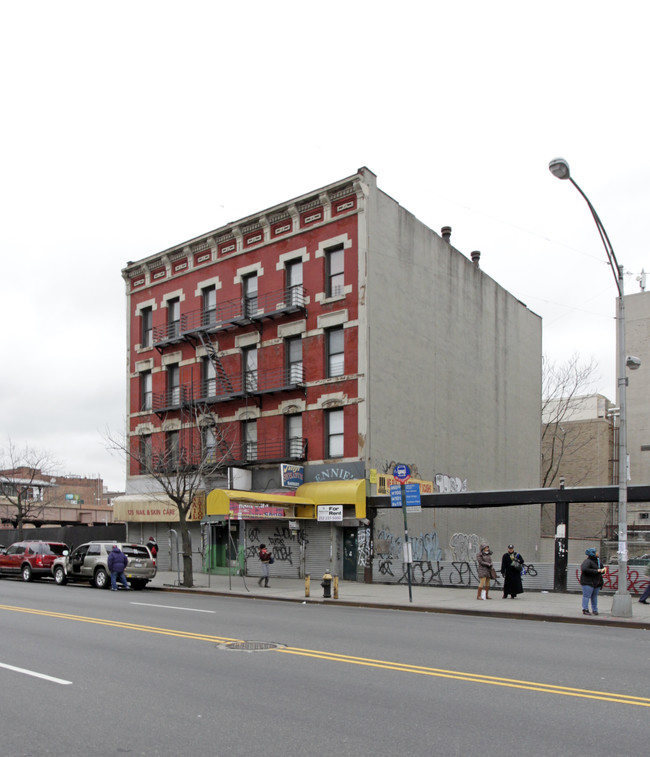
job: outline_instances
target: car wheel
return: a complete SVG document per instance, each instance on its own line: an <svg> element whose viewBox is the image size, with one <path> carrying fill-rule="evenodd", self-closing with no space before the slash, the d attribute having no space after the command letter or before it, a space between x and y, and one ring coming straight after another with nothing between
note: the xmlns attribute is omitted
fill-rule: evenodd
<svg viewBox="0 0 650 757"><path fill-rule="evenodd" d="M54 580L57 585L65 585L67 582L67 578L64 570L62 566L57 566L54 570Z"/></svg>
<svg viewBox="0 0 650 757"><path fill-rule="evenodd" d="M105 569L99 568L96 572L94 578L94 583L95 587L99 589L104 589L108 587L110 583L108 575Z"/></svg>
<svg viewBox="0 0 650 757"><path fill-rule="evenodd" d="M28 564L24 564L21 570L21 574L24 582L29 582L33 580L33 574L31 566Z"/></svg>

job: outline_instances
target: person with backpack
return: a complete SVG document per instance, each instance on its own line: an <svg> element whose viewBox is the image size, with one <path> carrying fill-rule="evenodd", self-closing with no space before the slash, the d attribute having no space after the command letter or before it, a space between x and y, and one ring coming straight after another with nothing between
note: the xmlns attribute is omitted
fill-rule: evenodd
<svg viewBox="0 0 650 757"><path fill-rule="evenodd" d="M261 563L261 576L257 584L261 586L264 580L264 587L269 588L269 566L273 561L272 554L266 550L266 545L262 543L259 550L258 556Z"/></svg>
<svg viewBox="0 0 650 757"><path fill-rule="evenodd" d="M158 545L153 536L150 536L147 545L151 553L155 562L158 552Z"/></svg>

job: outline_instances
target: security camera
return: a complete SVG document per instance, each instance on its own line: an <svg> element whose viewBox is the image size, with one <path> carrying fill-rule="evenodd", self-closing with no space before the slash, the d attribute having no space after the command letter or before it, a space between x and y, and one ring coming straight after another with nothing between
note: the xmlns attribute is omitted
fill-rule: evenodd
<svg viewBox="0 0 650 757"><path fill-rule="evenodd" d="M626 358L626 367L630 369L630 370L634 370L638 369L641 365L641 360L637 357L629 354Z"/></svg>

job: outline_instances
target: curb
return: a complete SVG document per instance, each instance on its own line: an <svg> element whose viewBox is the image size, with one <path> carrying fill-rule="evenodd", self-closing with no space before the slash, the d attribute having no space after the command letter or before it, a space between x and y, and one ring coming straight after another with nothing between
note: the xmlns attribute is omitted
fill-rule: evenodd
<svg viewBox="0 0 650 757"><path fill-rule="evenodd" d="M530 621L586 625L623 628L638 630L650 630L650 621L640 621L600 617L588 620L583 616L574 617L555 615L545 615L537 613L510 613L497 610L488 612L476 609L463 609L443 607L427 607L420 605L409 605L335 599L330 599L306 597L302 598L282 597L275 595L264 595L200 588L186 588L170 585L148 586L148 590L177 593L196 594L203 596L213 596L239 598L266 601L276 601L327 606L349 607L453 615L461 615Z"/></svg>

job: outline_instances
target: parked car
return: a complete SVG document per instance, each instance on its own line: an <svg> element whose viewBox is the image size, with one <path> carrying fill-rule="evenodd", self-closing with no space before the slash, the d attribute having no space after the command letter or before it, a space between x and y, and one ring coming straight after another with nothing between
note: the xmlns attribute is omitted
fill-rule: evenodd
<svg viewBox="0 0 650 757"><path fill-rule="evenodd" d="M15 576L21 576L26 583L42 576L51 576L51 569L54 561L68 550L68 546L64 543L44 541L28 540L14 543L0 553L0 575Z"/></svg>
<svg viewBox="0 0 650 757"><path fill-rule="evenodd" d="M57 585L64 585L70 581L86 581L100 589L110 587L110 572L108 568L108 555L116 543L128 558L128 564L124 574L133 589L142 589L156 576L156 566L147 546L140 544L129 544L110 541L106 542L95 541L80 545L70 553L56 559L51 566L51 572Z"/></svg>

